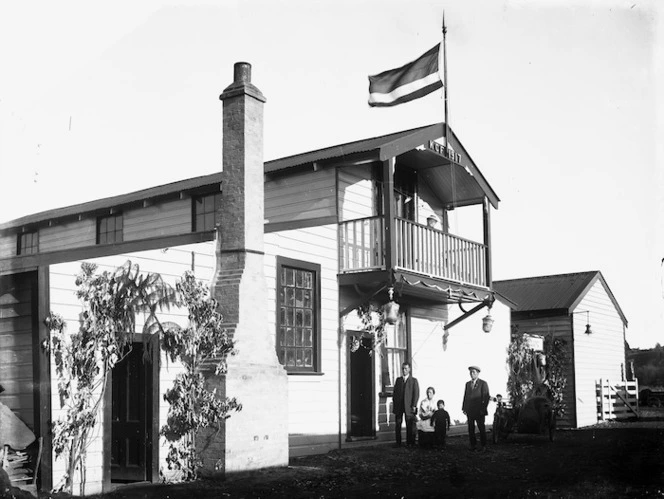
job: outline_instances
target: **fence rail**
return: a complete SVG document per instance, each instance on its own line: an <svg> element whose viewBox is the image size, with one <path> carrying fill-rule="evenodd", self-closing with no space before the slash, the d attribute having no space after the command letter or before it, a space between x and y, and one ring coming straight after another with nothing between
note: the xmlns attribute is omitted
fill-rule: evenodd
<svg viewBox="0 0 664 499"><path fill-rule="evenodd" d="M598 421L602 421L618 419L626 419L632 417L638 417L639 408L638 401L638 380L634 381L623 381L614 383L607 379L596 380L597 409L597 417Z"/></svg>
<svg viewBox="0 0 664 499"><path fill-rule="evenodd" d="M456 236L405 219L395 218L394 225L396 244L394 251L396 267L434 277L474 285L486 287L486 259L487 247L483 244L475 242ZM382 217L369 217L340 223L339 230L340 272L349 272L385 269L385 242Z"/></svg>

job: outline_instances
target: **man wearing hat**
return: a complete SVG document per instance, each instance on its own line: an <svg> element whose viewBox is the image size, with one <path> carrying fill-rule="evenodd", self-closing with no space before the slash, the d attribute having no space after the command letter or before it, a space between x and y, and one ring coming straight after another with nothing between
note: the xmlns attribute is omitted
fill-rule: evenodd
<svg viewBox="0 0 664 499"><path fill-rule="evenodd" d="M488 385L485 381L479 378L480 368L477 366L469 366L468 369L470 374L471 380L466 383L462 409L464 414L466 414L468 423L468 432L470 443L470 449L474 451L476 448L475 423L480 433L480 450L484 451L486 447L485 417L488 413L487 408L490 397Z"/></svg>

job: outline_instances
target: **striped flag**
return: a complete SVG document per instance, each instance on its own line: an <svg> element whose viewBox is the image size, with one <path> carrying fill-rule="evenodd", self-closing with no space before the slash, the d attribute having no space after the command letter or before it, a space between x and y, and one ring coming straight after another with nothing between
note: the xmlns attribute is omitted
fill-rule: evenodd
<svg viewBox="0 0 664 499"><path fill-rule="evenodd" d="M399 68L386 71L374 76L369 76L369 106L374 107L385 107L398 105L424 96L444 86L439 70L443 65L439 63L440 51L439 43L416 60Z"/></svg>

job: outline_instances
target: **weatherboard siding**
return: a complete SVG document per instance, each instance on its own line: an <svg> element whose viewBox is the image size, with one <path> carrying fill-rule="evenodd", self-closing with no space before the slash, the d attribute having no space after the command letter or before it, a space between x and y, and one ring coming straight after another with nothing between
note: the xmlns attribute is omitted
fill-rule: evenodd
<svg viewBox="0 0 664 499"><path fill-rule="evenodd" d="M368 217L375 216L374 201L373 183L371 179L371 165L358 166L338 168L338 178L339 220L344 221Z"/></svg>
<svg viewBox="0 0 664 499"><path fill-rule="evenodd" d="M9 234L0 235L0 258L4 258L11 257L16 255L17 247L17 233Z"/></svg>
<svg viewBox="0 0 664 499"><path fill-rule="evenodd" d="M157 272L169 283L173 284L185 271L193 268L197 277L205 282L209 283L214 273L215 260L213 241L183 246L90 259L85 261L98 264L98 271L112 271L129 260L138 265L142 273ZM70 334L78 330L81 305L75 294L75 277L80 271L82 262L74 261L50 266L50 311L61 314L67 323L67 330ZM101 492L103 477L103 440L104 428L103 417L101 413L86 458L87 481L86 494ZM163 398L165 391L170 388L177 373L182 371L181 366L168 360L162 351L159 390L157 395L159 403L159 428L166 423L168 404ZM55 386L57 382L54 363L51 362L51 376L54 388L51 394L52 419L56 420L64 415ZM187 311L173 308L160 313L160 321L171 321L186 327L187 321ZM166 466L167 442L160 436L159 449L159 467L164 470L166 477L170 476ZM53 454L53 476L55 485L65 470L65 462L61 459L57 459ZM141 331L143 321L139 318L137 322L137 332Z"/></svg>
<svg viewBox="0 0 664 499"><path fill-rule="evenodd" d="M84 218L83 220L61 223L57 223L49 227L41 227L39 230L39 253L45 252L77 248L87 246L92 246L96 244L96 219Z"/></svg>
<svg viewBox="0 0 664 499"><path fill-rule="evenodd" d="M557 421L557 426L565 428L576 427L576 410L574 376L575 377L573 361L574 357L570 318L566 315L560 315L558 316L546 317L535 319L514 320L513 324L518 327L519 334L525 333L542 336L545 338L552 336L565 342L567 354L567 361L564 374L567 379L566 387L563 391L563 401L565 405L565 413Z"/></svg>
<svg viewBox="0 0 664 499"><path fill-rule="evenodd" d="M577 414L577 423L579 427L595 424L597 420L597 403L595 385L599 379L607 379L614 384L622 381L625 362L625 336L622 320L602 283L598 280L575 308L573 318L575 369L575 383ZM592 334L585 334L587 321L591 324Z"/></svg>
<svg viewBox="0 0 664 499"><path fill-rule="evenodd" d="M37 284L35 273L23 273L6 276L0 276L0 382L5 390L0 396L0 401L8 407L31 429L35 431L34 419L33 368L33 330L35 323L33 316L35 309L34 296L34 288Z"/></svg>
<svg viewBox="0 0 664 499"><path fill-rule="evenodd" d="M345 357L340 358L338 322L337 253L337 224L270 233L265 235L265 271L268 293L268 328L276 341L276 257L279 256L321 265L321 373L288 375L289 433L290 456L323 453L339 446L339 432L346 433L346 402L345 393L339 394L339 380L341 376L341 386L346 386L345 373Z"/></svg>
<svg viewBox="0 0 664 499"><path fill-rule="evenodd" d="M288 223L311 219L336 216L335 183L334 169L329 168L318 171L310 171L283 178L271 179L265 182L265 218L268 223Z"/></svg>
<svg viewBox="0 0 664 499"><path fill-rule="evenodd" d="M124 241L130 241L154 237L184 234L192 231L192 198L186 198L172 201L157 203L148 206L124 211L123 216L123 233Z"/></svg>

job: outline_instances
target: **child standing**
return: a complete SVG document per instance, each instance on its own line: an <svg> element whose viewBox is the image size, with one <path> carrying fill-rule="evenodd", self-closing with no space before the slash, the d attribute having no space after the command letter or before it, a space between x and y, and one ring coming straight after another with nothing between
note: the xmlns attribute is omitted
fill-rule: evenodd
<svg viewBox="0 0 664 499"><path fill-rule="evenodd" d="M437 401L437 406L438 408L431 417L431 424L434 428L435 434L435 444L445 449L446 439L446 434L450 426L450 418L449 414L445 409L445 403L442 399Z"/></svg>

